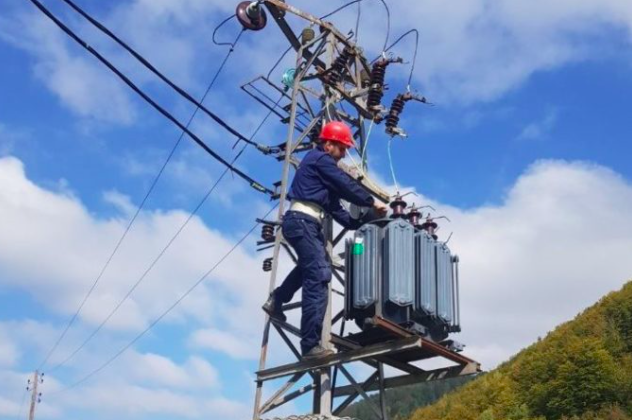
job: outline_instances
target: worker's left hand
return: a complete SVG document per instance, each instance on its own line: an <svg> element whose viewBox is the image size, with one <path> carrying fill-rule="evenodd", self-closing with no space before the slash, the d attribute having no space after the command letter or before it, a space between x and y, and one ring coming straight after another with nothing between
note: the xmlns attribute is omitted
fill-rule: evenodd
<svg viewBox="0 0 632 420"><path fill-rule="evenodd" d="M376 214L380 217L385 217L388 211L387 207L382 203L377 201L373 204L373 208Z"/></svg>

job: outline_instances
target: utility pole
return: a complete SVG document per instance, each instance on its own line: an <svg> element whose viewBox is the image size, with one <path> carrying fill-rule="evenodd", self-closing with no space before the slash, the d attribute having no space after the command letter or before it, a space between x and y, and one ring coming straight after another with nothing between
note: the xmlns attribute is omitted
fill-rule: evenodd
<svg viewBox="0 0 632 420"><path fill-rule="evenodd" d="M33 375L33 379L28 382L29 386L27 386L27 390L31 390L31 399L29 415L29 420L35 420L35 407L37 403L41 402L41 392L38 392L38 384L43 383L43 379L44 373L40 374L38 370L36 370Z"/></svg>

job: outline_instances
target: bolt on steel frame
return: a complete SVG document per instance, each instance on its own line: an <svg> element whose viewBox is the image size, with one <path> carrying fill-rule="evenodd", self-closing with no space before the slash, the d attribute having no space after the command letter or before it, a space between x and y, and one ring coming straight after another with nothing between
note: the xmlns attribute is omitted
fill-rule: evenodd
<svg viewBox="0 0 632 420"><path fill-rule="evenodd" d="M253 420L260 420L263 415L309 392L313 392L313 413L327 416L338 415L359 396L366 399L378 418L387 420L385 389L420 382L476 373L480 370L477 362L382 319L375 319L375 325L389 334L389 340L367 344L352 341L340 335L332 334L332 327L337 323L344 323L343 310L332 317L332 292L342 294L329 284L328 305L323 326L322 345L327 348L336 347L339 353L316 361L302 361L301 356L290 336L300 337L300 329L288 322L272 319L266 313L256 384ZM290 100L287 118L281 120L289 125L285 145L280 145L277 159L283 162L281 181L277 183L278 212L275 224L278 225L286 209L291 167L296 167L300 163L296 153L311 149L313 142L312 136L322 120L340 119L350 124L355 131L360 156L364 156L365 138L364 121L373 119L376 112L367 108L366 99L369 90L363 76L372 72L368 62L359 48L332 25L279 0L264 0L263 3L296 52L295 74L292 85L285 90L274 87ZM294 363L270 368L267 363L271 327L275 329L282 340L298 361ZM324 222L324 230L334 278L344 289L344 266L335 260L333 249L346 236L344 228L334 239L332 218L327 217ZM340 167L355 178L377 199L387 203L390 196L364 174L366 166L363 161L359 167ZM295 257L283 238L281 230L277 228L274 238L269 287L270 294L277 284L280 250L285 249L294 261ZM454 362L456 366L428 371L421 369L409 362L438 355ZM301 19L307 26L319 28L320 34L299 39L285 18L288 13ZM345 365L353 362L361 362L375 369L374 373L359 383ZM264 402L263 391L265 382L283 377L290 378ZM331 76L335 59L345 48L348 58L341 67L338 62L338 74ZM385 378L384 364L402 371L404 375ZM336 103L343 103L355 109L355 116L336 108ZM379 408L369 399L367 392L379 391ZM308 385L293 389L306 374L313 379ZM347 379L348 385L336 387L338 371ZM248 89L253 88L251 82L241 87L259 102L268 106ZM284 305L285 311L300 308L300 302ZM345 397L343 401L334 407L334 398ZM310 87L309 83L320 83L320 90ZM264 81L272 85L269 80L260 76Z"/></svg>

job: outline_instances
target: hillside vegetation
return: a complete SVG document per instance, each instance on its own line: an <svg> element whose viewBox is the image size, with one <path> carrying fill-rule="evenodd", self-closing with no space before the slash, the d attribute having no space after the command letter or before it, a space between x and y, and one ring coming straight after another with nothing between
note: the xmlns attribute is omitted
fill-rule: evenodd
<svg viewBox="0 0 632 420"><path fill-rule="evenodd" d="M632 281L619 291L610 294L569 322L561 325L543 339L525 349L490 373L482 375L455 391L444 396L435 404L419 409L413 413L410 420L455 420L586 419L632 420Z"/></svg>
<svg viewBox="0 0 632 420"><path fill-rule="evenodd" d="M418 408L435 402L445 394L473 379L473 376L460 377L440 381L424 382L418 384L392 389L386 391L386 406L389 419L394 420L405 420ZM378 420L379 418L366 401L362 400L349 406L342 414L344 416L362 420ZM370 397L375 407L379 407L379 399L377 394L373 394Z"/></svg>

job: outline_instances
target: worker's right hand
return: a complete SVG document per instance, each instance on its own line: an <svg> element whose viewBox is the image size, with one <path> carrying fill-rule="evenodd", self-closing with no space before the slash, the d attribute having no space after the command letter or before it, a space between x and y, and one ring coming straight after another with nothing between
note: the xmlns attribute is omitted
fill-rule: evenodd
<svg viewBox="0 0 632 420"><path fill-rule="evenodd" d="M388 211L388 209L383 203L375 201L373 205L373 208L376 214L380 217L385 217Z"/></svg>

